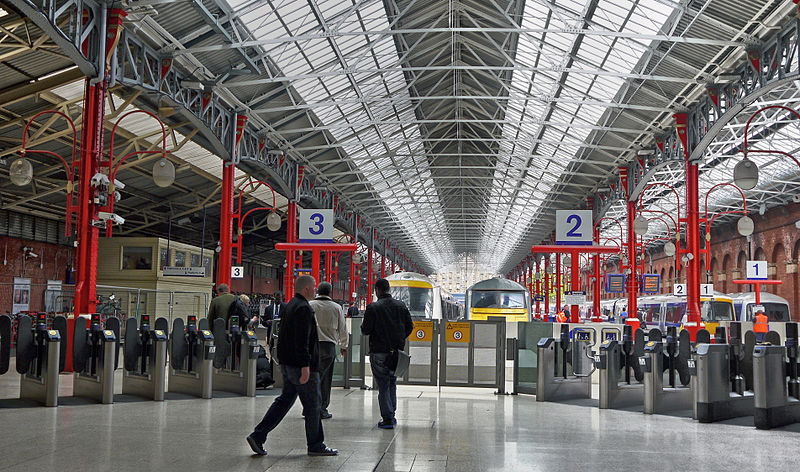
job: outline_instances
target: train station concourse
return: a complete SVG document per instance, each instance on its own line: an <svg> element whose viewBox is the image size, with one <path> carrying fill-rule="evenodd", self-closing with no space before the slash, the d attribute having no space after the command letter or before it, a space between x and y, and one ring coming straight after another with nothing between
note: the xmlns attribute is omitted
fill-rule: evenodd
<svg viewBox="0 0 800 472"><path fill-rule="evenodd" d="M329 470L356 471L789 470L796 468L800 410L800 5L794 0L0 0L0 471L239 471Z"/></svg>

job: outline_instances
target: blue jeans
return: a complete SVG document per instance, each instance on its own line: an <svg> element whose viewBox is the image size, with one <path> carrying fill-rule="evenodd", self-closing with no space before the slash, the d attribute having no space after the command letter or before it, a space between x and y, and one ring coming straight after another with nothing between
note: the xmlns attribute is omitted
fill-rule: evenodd
<svg viewBox="0 0 800 472"><path fill-rule="evenodd" d="M397 404L396 395L396 377L393 371L389 369L386 365L389 353L370 353L370 362L373 376L378 387L378 401L382 418L386 422L390 422L394 419Z"/></svg>
<svg viewBox="0 0 800 472"><path fill-rule="evenodd" d="M268 434L281 422L293 405L295 401L299 396L305 415L305 426L308 450L315 451L324 448L324 436L320 414L320 377L318 372L311 371L308 382L300 385L301 368L281 365L281 372L283 376L283 385L282 392L274 401L262 420L255 428L253 434L254 438L261 443L265 442Z"/></svg>

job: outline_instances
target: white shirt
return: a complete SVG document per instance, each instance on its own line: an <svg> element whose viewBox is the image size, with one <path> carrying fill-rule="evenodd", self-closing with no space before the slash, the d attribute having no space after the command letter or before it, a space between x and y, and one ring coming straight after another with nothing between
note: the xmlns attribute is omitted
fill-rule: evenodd
<svg viewBox="0 0 800 472"><path fill-rule="evenodd" d="M310 306L314 312L317 324L319 342L331 342L345 349L348 347L348 334L344 314L342 307L327 296L319 296L314 300L309 301Z"/></svg>

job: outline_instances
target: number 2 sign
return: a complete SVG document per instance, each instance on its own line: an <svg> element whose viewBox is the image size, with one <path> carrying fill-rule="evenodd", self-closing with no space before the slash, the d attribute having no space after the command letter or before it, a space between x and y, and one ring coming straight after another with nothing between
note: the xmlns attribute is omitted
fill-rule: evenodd
<svg viewBox="0 0 800 472"><path fill-rule="evenodd" d="M299 242L304 243L319 243L332 242L333 234L333 228L335 221L334 210L330 209L301 209L299 212Z"/></svg>
<svg viewBox="0 0 800 472"><path fill-rule="evenodd" d="M556 244L565 245L591 245L593 240L593 214L592 210L556 210Z"/></svg>

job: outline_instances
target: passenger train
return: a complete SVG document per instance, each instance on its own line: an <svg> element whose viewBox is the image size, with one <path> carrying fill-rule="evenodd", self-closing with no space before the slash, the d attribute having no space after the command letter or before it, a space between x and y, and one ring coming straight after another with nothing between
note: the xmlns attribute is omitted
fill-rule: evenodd
<svg viewBox="0 0 800 472"><path fill-rule="evenodd" d="M391 295L405 303L409 310L413 319L422 320L443 319L447 321L456 321L464 318L464 309L449 292L437 286L426 276L415 272L398 272L385 277L389 283Z"/></svg>
<svg viewBox="0 0 800 472"><path fill-rule="evenodd" d="M637 309L644 314L644 319L647 326L665 328L671 326L681 327L685 321L687 298L671 295L651 295L638 297ZM713 297L701 297L701 319L709 333L713 335L720 321L732 321L736 320L733 300L730 296L717 292ZM611 316L615 319L619 319L620 314L627 311L627 298L600 301L602 316Z"/></svg>
<svg viewBox="0 0 800 472"><path fill-rule="evenodd" d="M781 322L791 321L790 310L788 301L782 297L769 293L762 292L760 295L760 304L764 307L764 311L770 322L774 321ZM754 292L730 293L729 295L733 301L735 313L739 321L753 321L754 313L752 308L756 305Z"/></svg>
<svg viewBox="0 0 800 472"><path fill-rule="evenodd" d="M477 283L468 288L466 295L467 318L471 320L485 320L492 316L504 317L508 321L530 321L531 305L529 292L521 285L511 280L499 278L492 278Z"/></svg>

